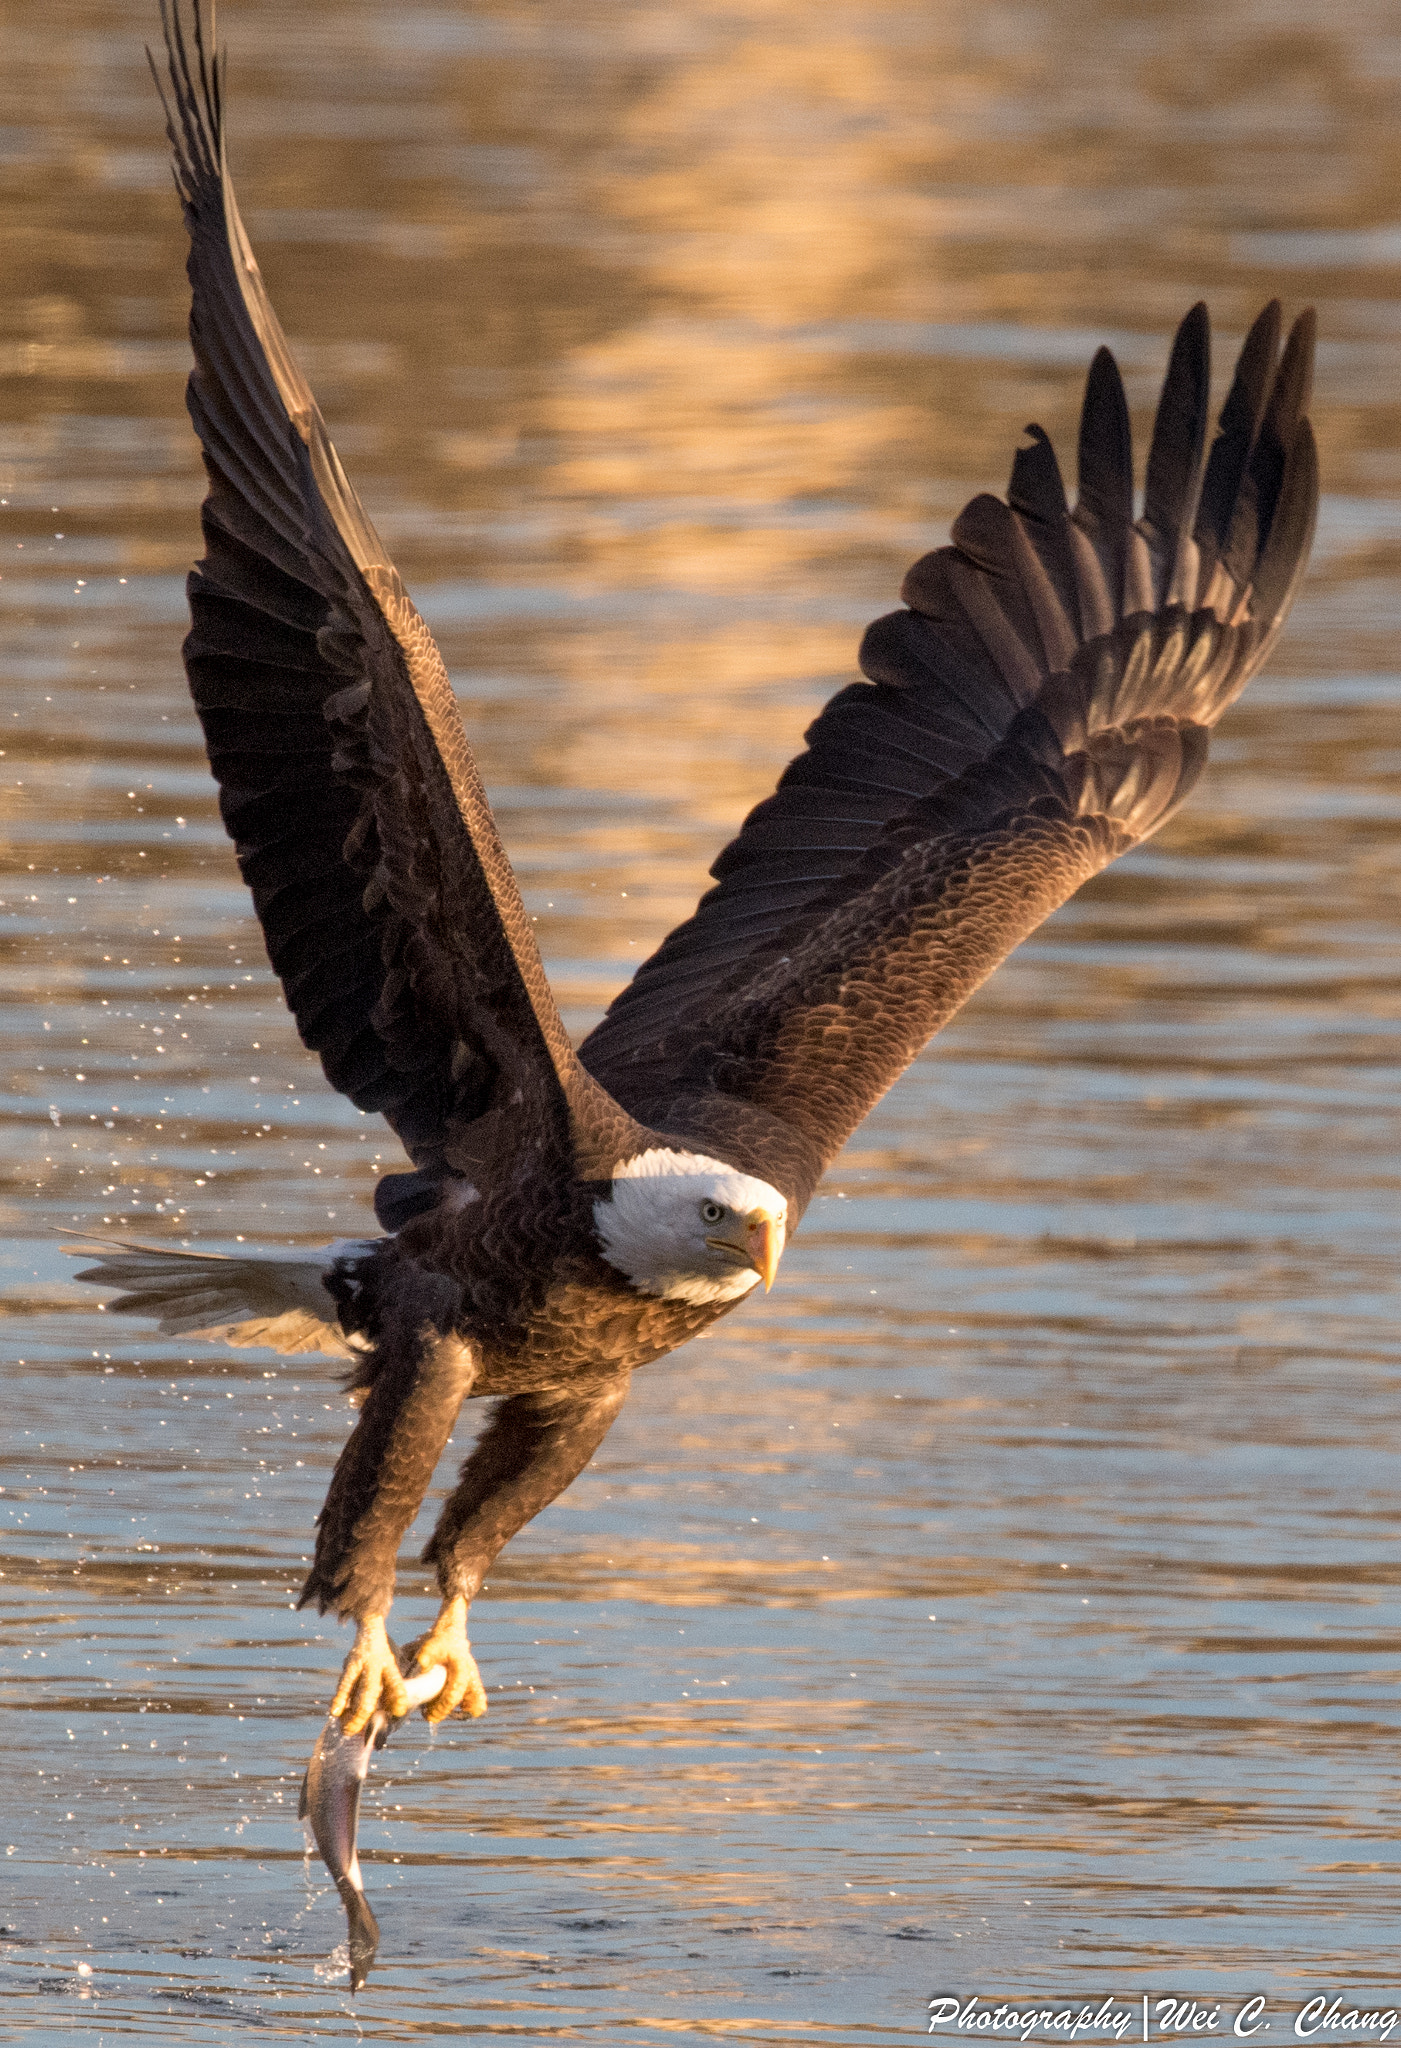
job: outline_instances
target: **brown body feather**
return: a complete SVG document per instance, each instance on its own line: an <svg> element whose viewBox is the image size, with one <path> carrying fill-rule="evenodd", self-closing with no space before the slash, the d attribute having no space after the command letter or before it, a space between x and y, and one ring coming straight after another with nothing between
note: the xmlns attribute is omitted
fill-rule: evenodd
<svg viewBox="0 0 1401 2048"><path fill-rule="evenodd" d="M465 1396L501 1399L428 1546L446 1595L472 1596L500 1546L583 1468L622 1403L631 1375L725 1311L641 1294L602 1258L593 1215L616 1164L661 1143L704 1152L777 1187L796 1221L824 1169L872 1105L999 961L1085 880L1164 823L1201 772L1209 729L1266 655L1303 572L1317 492L1306 406L1312 323L1299 323L1281 360L1276 306L1251 330L1208 457L1208 334L1204 308L1190 313L1175 342L1148 462L1145 513L1135 521L1128 412L1114 361L1102 350L1090 370L1080 436L1080 499L1069 508L1053 452L1038 428L1015 460L1006 503L983 495L905 579L905 608L875 623L861 651L867 681L841 691L808 731L806 748L715 864L716 887L643 968L577 1054L569 1046L435 646L355 495L273 314L238 215L224 157L219 70L172 9L166 19L176 173L191 241L193 371L188 398L210 479L185 657L226 820L291 1009L334 1086L390 1120L416 1168L381 1184L376 1208L397 1235L328 1275L344 1332L360 1339L362 1411L333 1478L305 1596L362 1618L388 1608L396 1554Z"/></svg>

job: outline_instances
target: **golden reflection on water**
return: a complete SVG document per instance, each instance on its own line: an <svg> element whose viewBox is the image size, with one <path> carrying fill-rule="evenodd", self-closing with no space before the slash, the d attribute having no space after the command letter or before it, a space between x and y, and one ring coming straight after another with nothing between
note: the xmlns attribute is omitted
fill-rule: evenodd
<svg viewBox="0 0 1401 2048"><path fill-rule="evenodd" d="M1218 368L1263 297L1319 303L1323 513L1312 578L1274 663L1219 733L1206 781L1163 838L1095 884L1010 962L857 1135L764 1303L641 1384L595 1467L501 1560L475 1628L493 1708L469 1733L400 1732L372 1776L360 1838L386 1935L382 1971L349 2017L334 1896L297 1878L296 1786L338 1656L338 1631L288 1609L347 1413L329 1369L179 1347L107 1322L69 1288L54 1225L314 1241L362 1227L394 1143L324 1089L281 1010L221 829L177 659L201 478L183 411L183 242L143 56L146 5L14 2L0 21L0 601L7 650L0 797L8 1070L0 1190L10 1234L2 1555L12 1798L0 1996L22 2030L214 2041L247 2024L296 2033L903 2040L945 1988L1044 1998L1389 1982L1396 1902L1396 922L1401 515L1396 99L1401 42L1391 11L1363 4L840 6L227 5L233 165L260 260L348 463L444 648L558 987L580 1030L696 895L715 851L852 668L859 632L973 489L1000 486L1023 423L1039 418L1069 461L1084 365L1110 339L1144 432L1173 322L1201 294L1218 323ZM428 1578L409 1566L397 1626L411 1633Z"/></svg>

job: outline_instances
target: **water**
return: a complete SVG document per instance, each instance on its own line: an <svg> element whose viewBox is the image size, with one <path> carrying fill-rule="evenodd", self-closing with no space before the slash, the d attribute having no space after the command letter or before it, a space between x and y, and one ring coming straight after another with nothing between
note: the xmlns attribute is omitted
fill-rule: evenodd
<svg viewBox="0 0 1401 2048"><path fill-rule="evenodd" d="M1205 293L1227 348L1271 291L1321 311L1317 420L1326 494L1314 570L1272 668L1227 720L1192 805L1156 843L1083 892L968 1007L855 1138L788 1255L776 1293L643 1377L593 1467L503 1557L472 1631L492 1700L484 1723L400 1733L375 1769L361 1834L385 1959L352 2011L336 1896L303 1860L295 1791L344 1648L343 1631L290 1608L347 1413L330 1365L178 1345L103 1318L69 1281L58 1226L306 1243L360 1230L394 1142L325 1089L282 1012L219 823L177 656L201 475L183 415L183 243L141 51L152 10L125 0L11 0L0 23L0 594L5 650L3 1204L7 1228L2 2035L67 2042L272 2037L889 2043L922 2033L931 1996L1270 1998L1275 2032L1314 1989L1386 2003L1398 1906L1398 1344L1396 1330L1401 448L1395 151L1401 36L1394 10L1364 4L842 5L228 5L234 168L268 281L365 497L443 646L570 1025L581 1030L697 894L709 859L852 667L857 635L974 488L999 487L1026 419L1071 440L1082 368L1101 337L1119 347L1141 431L1176 317ZM409 1565L395 1624L407 1636L430 1614L427 1574Z"/></svg>

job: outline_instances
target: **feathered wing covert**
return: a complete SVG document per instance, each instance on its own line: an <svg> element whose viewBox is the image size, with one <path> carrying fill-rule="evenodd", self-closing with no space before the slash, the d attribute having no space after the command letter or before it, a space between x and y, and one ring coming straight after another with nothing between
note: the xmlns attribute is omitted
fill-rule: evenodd
<svg viewBox="0 0 1401 2048"><path fill-rule="evenodd" d="M901 592L908 608L874 622L860 652L867 681L839 692L807 732L805 749L711 868L718 884L642 967L580 1050L585 1065L635 1117L714 1149L806 1201L825 1166L920 1048L1012 949L1087 879L1166 822L1202 771L1210 728L1268 655L1308 558L1317 500L1316 453L1306 417L1315 321L1305 313L1280 356L1280 308L1272 302L1249 332L1208 458L1209 330L1204 306L1191 310L1176 337L1148 458L1144 514L1135 520L1129 414L1114 358L1102 348L1090 370L1080 429L1078 503L1069 509L1053 448L1037 426L1014 461L1007 499L975 497L955 524L952 543L914 564Z"/></svg>

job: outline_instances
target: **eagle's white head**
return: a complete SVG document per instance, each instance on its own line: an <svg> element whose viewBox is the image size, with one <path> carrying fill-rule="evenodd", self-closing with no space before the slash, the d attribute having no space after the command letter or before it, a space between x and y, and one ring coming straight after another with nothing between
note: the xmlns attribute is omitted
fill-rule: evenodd
<svg viewBox="0 0 1401 2048"><path fill-rule="evenodd" d="M773 1186L706 1156L656 1148L615 1165L611 1193L595 1202L594 1215L603 1257L642 1293L696 1304L735 1300L762 1280L766 1290L772 1283L786 1238L787 1202Z"/></svg>

